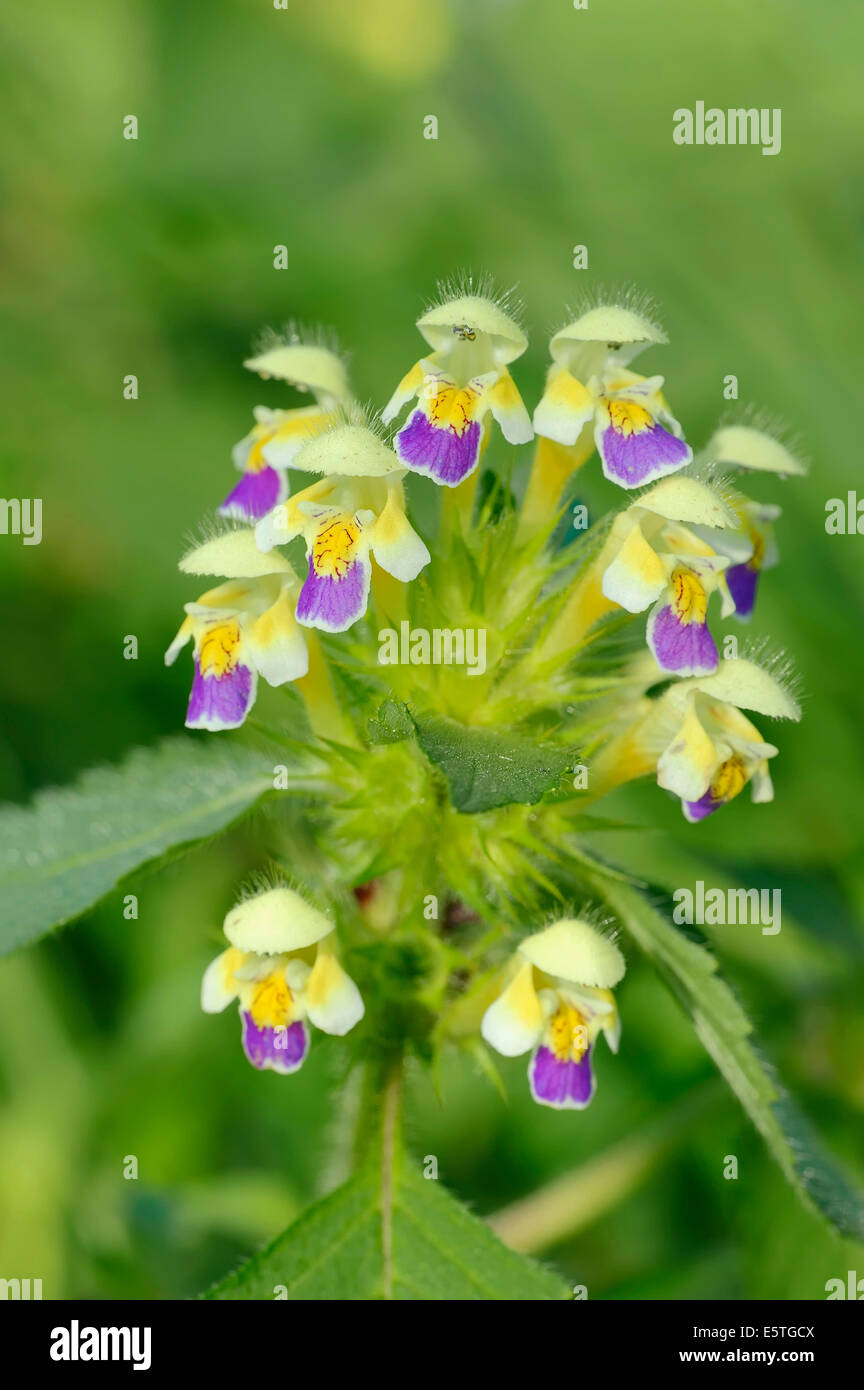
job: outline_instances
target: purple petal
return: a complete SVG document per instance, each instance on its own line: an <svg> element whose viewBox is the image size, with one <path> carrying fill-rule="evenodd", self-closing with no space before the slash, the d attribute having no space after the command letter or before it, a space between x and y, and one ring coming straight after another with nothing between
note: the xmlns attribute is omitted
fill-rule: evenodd
<svg viewBox="0 0 864 1390"><path fill-rule="evenodd" d="M454 488L469 475L477 464L482 434L481 424L475 419L461 432L448 428L440 428L433 425L425 413L418 409L410 417L407 424L396 437L395 445L398 456L412 470L432 478L440 484Z"/></svg>
<svg viewBox="0 0 864 1390"><path fill-rule="evenodd" d="M532 1096L538 1103L561 1109L566 1108L581 1109L589 1104L595 1089L595 1082L591 1065L591 1049L589 1048L578 1062L558 1059L553 1051L545 1046L541 1046L530 1061L528 1072Z"/></svg>
<svg viewBox="0 0 864 1390"><path fill-rule="evenodd" d="M268 465L258 470L250 470L244 473L240 480L224 500L219 509L221 515L250 520L259 520L284 498L284 475Z"/></svg>
<svg viewBox="0 0 864 1390"><path fill-rule="evenodd" d="M749 618L754 610L759 571L746 562L728 568L724 573L735 607L736 616L740 618Z"/></svg>
<svg viewBox="0 0 864 1390"><path fill-rule="evenodd" d="M299 623L332 632L344 631L365 612L370 580L370 568L367 561L357 558L348 567L342 576L316 574L310 558L309 571L298 598L296 616Z"/></svg>
<svg viewBox="0 0 864 1390"><path fill-rule="evenodd" d="M653 612L648 622L647 633L648 644L660 667L668 672L684 676L691 676L709 674L717 669L719 658L718 650L706 623L695 622L685 623L679 620L671 606L667 604Z"/></svg>
<svg viewBox="0 0 864 1390"><path fill-rule="evenodd" d="M598 445L605 475L613 481L626 488L636 487L677 469L690 460L691 452L687 443L656 422L651 425L628 434L618 431L610 424L599 434Z"/></svg>
<svg viewBox="0 0 864 1390"><path fill-rule="evenodd" d="M286 1028L258 1027L250 1013L242 1011L242 1044L248 1060L256 1069L270 1069L283 1074L289 1074L299 1069L305 1059L309 1046L308 1029L304 1021L296 1021Z"/></svg>
<svg viewBox="0 0 864 1390"><path fill-rule="evenodd" d="M682 809L687 820L691 822L699 822L712 814L724 804L724 800L715 798L709 788L698 800L689 802L682 802Z"/></svg>
<svg viewBox="0 0 864 1390"><path fill-rule="evenodd" d="M252 669L239 663L222 675L203 674L196 659L192 686L185 723L187 727L214 730L239 727L243 722L254 700L255 686Z"/></svg>

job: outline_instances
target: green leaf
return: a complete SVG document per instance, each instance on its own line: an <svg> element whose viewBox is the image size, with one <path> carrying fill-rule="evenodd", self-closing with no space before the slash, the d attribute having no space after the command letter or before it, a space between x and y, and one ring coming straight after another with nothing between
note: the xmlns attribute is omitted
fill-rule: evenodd
<svg viewBox="0 0 864 1390"><path fill-rule="evenodd" d="M477 813L514 803L535 804L549 791L557 786L562 776L577 760L575 752L520 736L464 726L442 715L414 715L417 741L429 760L441 770L447 781L453 806L462 813Z"/></svg>
<svg viewBox="0 0 864 1390"><path fill-rule="evenodd" d="M402 1154L388 1189L377 1166L365 1166L349 1182L307 1209L282 1235L204 1296L216 1300L273 1299L282 1288L288 1300L502 1300L525 1301L565 1300L572 1297L569 1288L553 1274L504 1246L484 1222L475 1217L434 1180L424 1178L418 1162Z"/></svg>
<svg viewBox="0 0 864 1390"><path fill-rule="evenodd" d="M133 753L121 766L89 770L73 786L42 792L29 807L0 807L0 954L37 939L51 928L75 918L98 901L126 875L165 852L219 832L273 787L273 757L261 751L231 743L179 737Z"/></svg>
<svg viewBox="0 0 864 1390"><path fill-rule="evenodd" d="M789 1097L779 1091L749 1039L753 1028L730 988L718 973L716 960L705 947L687 938L650 905L637 889L596 876L595 888L666 980L692 1019L696 1034L737 1097L790 1183L804 1196L843 1234L864 1239L864 1200L819 1145Z"/></svg>
<svg viewBox="0 0 864 1390"><path fill-rule="evenodd" d="M388 696L368 722L367 731L370 742L374 744L386 744L403 741L414 734L414 726L406 706L394 698Z"/></svg>

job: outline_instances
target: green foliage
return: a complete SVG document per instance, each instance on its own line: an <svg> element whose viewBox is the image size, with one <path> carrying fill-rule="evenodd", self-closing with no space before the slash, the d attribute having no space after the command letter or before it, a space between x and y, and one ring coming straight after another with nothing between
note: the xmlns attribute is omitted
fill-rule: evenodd
<svg viewBox="0 0 864 1390"><path fill-rule="evenodd" d="M367 729L368 737L373 744L386 744L403 741L412 735L414 727L406 706L394 698L387 698L369 720Z"/></svg>
<svg viewBox="0 0 864 1390"><path fill-rule="evenodd" d="M138 749L119 767L91 769L72 787L43 791L29 807L6 806L0 811L0 954L36 939L56 926L68 922L93 905L130 873L155 858L225 829L273 786L272 765L263 753L232 745L176 737L152 749Z"/></svg>
<svg viewBox="0 0 864 1390"><path fill-rule="evenodd" d="M860 941L864 647L859 641L864 575L855 541L823 534L824 501L856 485L856 417L836 406L861 334L847 297L863 248L848 171L853 158L864 6L841 0L829 25L820 6L795 6L795 23L778 28L775 7L736 0L721 8L664 0L656 25L628 47L617 39L643 17L644 0L597 8L586 28L557 0L499 8L401 0L378 30L361 8L340 0L338 25L321 5L278 16L281 40L235 0L211 0L205 33L192 6L97 4L74 19L43 7L10 7L4 62L13 119L0 134L5 181L16 224L4 284L7 496L33 493L34 422L38 421L38 491L46 500L46 540L34 550L2 537L6 651L0 784L13 801L174 729L181 717L189 668L164 672L160 654L191 591L174 570L179 539L234 481L226 442L241 436L254 404L286 405L285 390L241 371L252 327L289 315L338 324L359 394L380 404L421 349L411 325L436 276L454 265L485 267L528 297L531 347L515 373L530 407L541 389L547 332L562 322L563 306L603 282L630 279L657 294L671 341L661 369L689 440L704 443L721 409L721 373L738 372L743 395L790 419L810 443L815 467L784 492L781 569L764 577L754 627L792 650L819 695L777 759L777 800L769 807L743 803L694 828L650 786L623 792L605 815L654 827L642 852L652 861L666 835L691 845L708 835L719 864L800 875L816 955L844 908ZM296 1205L311 1197L328 1110L317 1048L296 1078L248 1076L231 1024L198 1018L193 1002L206 936L248 864L238 837L147 885L147 931L118 931L110 909L95 911L82 928L5 959L0 977L0 1060L4 1089L0 1169L16 1175L0 1202L0 1263L46 1273L46 1297L185 1297L240 1257L167 1222L115 1174L133 1132L166 1208L187 1183L222 1181L236 1163L279 1173ZM555 1258L598 1297L811 1298L855 1260L795 1198L755 1139L746 1179L718 1184L714 1156L742 1137L732 1108L698 1127L653 1182ZM662 1127L699 1052L692 1030L647 970L632 970L625 985L625 1044L585 1116L542 1114L525 1094L524 1067L504 1067L512 1102L506 1110L461 1059L448 1078L447 1107L416 1086L410 1123L420 1152L435 1150L455 1190L487 1209L541 1185L637 1129L648 1105ZM820 1105L820 1126L854 1153L846 1117L861 1108L861 955L837 951L845 975L830 981L791 951L784 890L784 932L737 949L762 962L747 982L762 1033L791 1084ZM774 161L752 149L686 150L673 145L666 96L685 70L694 90L782 88L795 143ZM419 146L418 91L430 89L446 102L448 138ZM142 139L120 143L117 91L140 95ZM274 221L290 229L291 270L273 275ZM602 479L578 478L593 520L610 503ZM263 128L304 132L282 143L277 183ZM117 633L140 634L140 661L117 660ZM578 139L587 112L604 111L603 141ZM119 371L140 373L141 401L121 400ZM261 688L256 709L276 722L283 694ZM591 271L573 272L570 239L590 244ZM370 189L397 193L400 215L386 218ZM240 106L219 97L251 71ZM616 47L617 99L610 103L607 54ZM71 285L86 314L62 313ZM406 479L415 509L430 495ZM405 852L387 822L387 849Z"/></svg>
<svg viewBox="0 0 864 1390"><path fill-rule="evenodd" d="M462 813L478 813L514 803L535 804L549 791L557 786L563 775L576 761L575 753L517 735L465 727L446 717L431 714L414 716L418 743L428 758L441 770L447 781L453 806Z"/></svg>
<svg viewBox="0 0 864 1390"><path fill-rule="evenodd" d="M338 1190L309 1207L282 1235L205 1295L212 1300L273 1299L281 1285L288 1300L564 1300L571 1296L568 1287L556 1276L506 1248L489 1229L434 1180L424 1178L415 1160L403 1155L389 1186L375 1165L367 1165Z"/></svg>
<svg viewBox="0 0 864 1390"><path fill-rule="evenodd" d="M864 1201L830 1159L820 1151L789 1098L781 1095L749 1039L753 1028L733 993L717 971L717 963L710 952L675 928L636 890L626 884L597 879L597 889L669 985L691 1018L696 1034L765 1141L788 1181L803 1195L808 1196L838 1231L864 1240Z"/></svg>
<svg viewBox="0 0 864 1390"><path fill-rule="evenodd" d="M393 699L387 699L369 722L369 736L375 744L402 741L413 732L422 751L445 777L454 809L465 814L474 814L513 804L536 804L549 792L557 788L563 775L578 760L575 752L519 735L466 726L443 715L410 712L406 706Z"/></svg>

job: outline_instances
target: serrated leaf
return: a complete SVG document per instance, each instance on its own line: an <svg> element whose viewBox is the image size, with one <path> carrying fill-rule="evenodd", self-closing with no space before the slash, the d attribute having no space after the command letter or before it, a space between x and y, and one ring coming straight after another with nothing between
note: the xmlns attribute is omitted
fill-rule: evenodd
<svg viewBox="0 0 864 1390"><path fill-rule="evenodd" d="M791 1185L808 1198L840 1233L864 1239L864 1199L813 1138L806 1122L798 1113L793 1101L779 1090L751 1042L752 1025L728 985L718 973L717 963L710 951L685 936L650 905L637 889L597 877L594 885L646 955L654 963L692 1019L696 1034L735 1094Z"/></svg>
<svg viewBox="0 0 864 1390"><path fill-rule="evenodd" d="M567 1286L553 1274L504 1246L485 1223L470 1213L435 1179L425 1179L417 1161L403 1155L386 1194L379 1169L368 1165L343 1186L311 1207L272 1243L204 1296L216 1300L273 1300L278 1295L289 1300L499 1300L530 1301L565 1300L573 1296Z"/></svg>
<svg viewBox="0 0 864 1390"><path fill-rule="evenodd" d="M477 813L515 803L536 805L548 791L557 786L562 776L577 761L575 752L518 735L470 727L443 716L428 714L414 714L417 741L429 760L440 769L447 781L453 806L462 813Z"/></svg>
<svg viewBox="0 0 864 1390"><path fill-rule="evenodd" d="M29 807L0 807L0 954L37 939L52 928L76 917L98 901L126 875L169 850L209 836L223 829L273 787L273 762L265 753L235 744L180 738L166 741L152 749L138 749L120 766L89 770L72 786L42 792Z"/></svg>
<svg viewBox="0 0 864 1390"><path fill-rule="evenodd" d="M413 736L414 726L405 704L389 696L370 718L367 725L367 732L370 742L374 744L387 744L402 741Z"/></svg>

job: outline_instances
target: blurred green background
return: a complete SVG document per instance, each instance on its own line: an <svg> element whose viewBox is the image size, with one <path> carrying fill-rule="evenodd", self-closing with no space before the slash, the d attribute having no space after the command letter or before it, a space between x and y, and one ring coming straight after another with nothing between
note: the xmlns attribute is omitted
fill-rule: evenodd
<svg viewBox="0 0 864 1390"><path fill-rule="evenodd" d="M42 546L0 536L5 660L0 665L0 794L14 801L182 725L189 664L165 672L161 658L190 590L174 566L184 540L233 483L229 447L245 432L252 405L283 400L239 365L258 329L291 318L332 325L351 352L355 391L380 407L419 349L413 322L438 278L467 266L521 286L532 344L515 373L530 403L539 395L549 334L586 289L630 280L657 295L672 345L651 355L692 443L703 443L721 412L723 376L737 374L742 396L786 418L806 441L810 478L753 485L754 495L782 500L781 567L766 578L754 628L791 651L804 679L805 722L780 729L774 805L739 804L698 827L685 828L676 804L648 784L608 805L652 828L631 847L644 873L677 872L675 854L697 852L750 883L782 887L790 924L774 939L729 927L716 944L773 1060L835 1151L861 1178L864 1098L862 791L862 538L824 534L825 501L859 485L861 448L850 398L860 376L862 216L861 4L737 0L696 8L687 0L594 0L581 12L564 0L340 0L277 11L269 1L91 0L85 7L17 7L0 20L6 115L2 130L2 493L44 499ZM257 860L254 822L139 883L140 920L125 922L117 894L81 923L0 968L0 1276L42 1277L45 1297L171 1297L197 1293L331 1182L338 1047L323 1043L291 1082L247 1068L231 1021L198 1014L197 987L236 882ZM557 1115L530 1104L520 1063L506 1065L510 1107L462 1063L446 1069L443 1106L423 1076L411 1088L409 1132L417 1153L438 1155L441 1179L484 1214L589 1161L602 1200L547 1257L592 1297L823 1298L825 1279L864 1269L862 1250L830 1234L791 1195L661 985L636 961L621 991L625 1041L619 1059L599 1056L599 1096L587 1114ZM783 152L673 146L672 111L696 104L782 108ZM122 379L137 374L141 398L124 402ZM589 270L572 269L574 245L588 245ZM139 117L138 141L121 138L125 115ZM125 635L139 637L139 660L123 660ZM124 1156L138 1156L139 1180L123 1180ZM722 1179L727 1154L739 1156L739 1180ZM288 270L273 270L274 245L288 247ZM439 118L438 141L422 138L427 114Z"/></svg>

